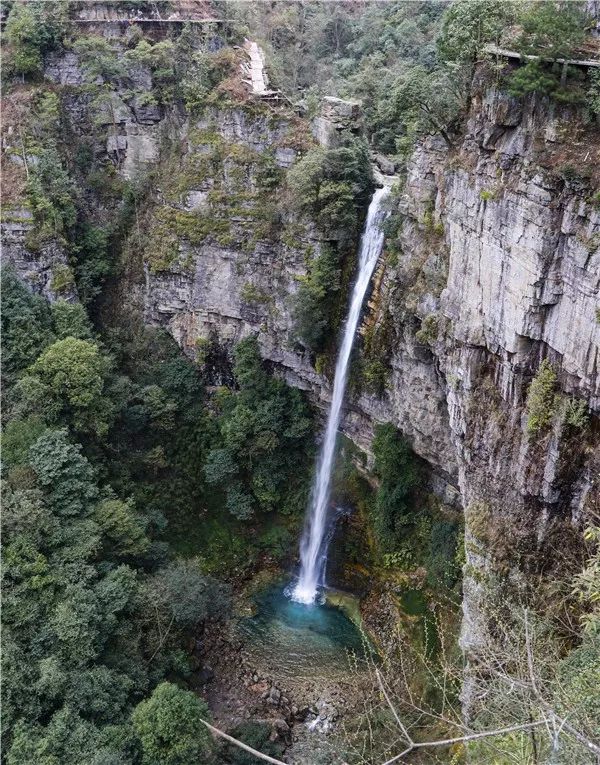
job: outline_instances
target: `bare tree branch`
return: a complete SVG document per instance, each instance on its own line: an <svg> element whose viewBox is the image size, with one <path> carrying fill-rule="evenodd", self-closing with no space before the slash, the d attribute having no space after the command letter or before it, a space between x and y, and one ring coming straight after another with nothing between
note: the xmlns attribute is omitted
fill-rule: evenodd
<svg viewBox="0 0 600 765"><path fill-rule="evenodd" d="M379 669L376 669L375 671L379 686L386 701L392 712L392 713L406 740L409 745L413 745L413 741L406 728L402 722L397 712L390 699L383 682Z"/></svg>
<svg viewBox="0 0 600 765"><path fill-rule="evenodd" d="M200 720L213 734L222 738L234 745L252 754L256 757L274 765L288 765L281 760L272 757L263 753L236 739L210 724L204 720Z"/></svg>
<svg viewBox="0 0 600 765"><path fill-rule="evenodd" d="M534 722L517 725L466 735L459 737L434 741L422 742L414 743L398 755L386 761L383 765L390 765L398 761L415 749L442 746L448 746L457 743L462 743L478 739L499 736L518 731L522 731L546 725L546 718Z"/></svg>

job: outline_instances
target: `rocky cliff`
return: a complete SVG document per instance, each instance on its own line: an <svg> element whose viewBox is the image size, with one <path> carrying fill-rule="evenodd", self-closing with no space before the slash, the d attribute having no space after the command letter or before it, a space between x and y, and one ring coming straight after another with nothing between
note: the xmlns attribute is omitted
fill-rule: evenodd
<svg viewBox="0 0 600 765"><path fill-rule="evenodd" d="M377 394L355 390L348 403L342 429L367 452L375 423L390 421L406 434L415 449L432 467L432 486L447 501L463 505L466 521L466 551L463 646L472 655L486 635L482 608L494 580L504 576L516 590L524 589L529 575L558 567L562 551L574 546L587 508L598 502L598 438L600 325L598 318L600 275L600 214L595 177L588 170L598 165L597 127L574 108L559 108L537 98L522 102L506 95L482 77L476 84L465 131L452 148L439 138L430 136L416 148L392 211L395 227L376 279L363 327L363 359L375 351L386 367L385 390ZM147 321L162 323L189 350L199 338L228 344L250 333L258 334L262 352L291 384L307 389L318 406L326 407L331 391L330 381L316 372L309 354L300 352L290 333L289 297L306 268L307 254L317 242L310 232L292 242L203 243L191 249L191 270L147 272L145 299ZM540 433L528 428L527 390L543 359L549 359L554 375L548 427ZM213 126L221 136L263 152L274 139L259 121L219 114ZM320 117L318 133L331 134Z"/></svg>
<svg viewBox="0 0 600 765"><path fill-rule="evenodd" d="M431 467L433 488L448 502L463 506L466 519L466 553L463 645L471 653L485 634L480 608L493 575L507 574L517 588L530 572L552 569L583 521L586 507L598 502L600 217L597 170L600 165L598 128L574 107L559 107L541 99L515 100L480 75L463 131L452 146L432 135L418 145L393 197L387 250L378 270L362 329L363 344L358 363L379 363L383 384L377 389L354 385L343 421L343 431L368 453L375 422L394 422ZM230 97L228 93L197 117L143 100L139 93L152 87L152 72L142 65L132 73L127 87L114 87L94 123L92 152L111 161L119 177L129 182L152 170L152 194L121 254L121 273L113 292L115 301L138 306L148 323L164 326L190 356L204 357L209 349L227 349L249 333L258 337L262 354L289 383L308 391L313 401L324 410L331 396L331 382L292 336L291 297L327 238L286 203L286 172L313 141L308 123L288 110ZM27 246L28 211L5 221L6 256L34 289L49 295L72 288L65 283L66 256L59 245L50 243L34 252ZM61 89L68 121L75 133L85 134L90 103L77 54L69 52L49 62L46 75ZM547 427L535 433L528 425L527 390L545 358L552 370ZM356 106L330 100L313 129L315 137L328 143L356 117ZM111 206L98 205L98 216L110 217Z"/></svg>

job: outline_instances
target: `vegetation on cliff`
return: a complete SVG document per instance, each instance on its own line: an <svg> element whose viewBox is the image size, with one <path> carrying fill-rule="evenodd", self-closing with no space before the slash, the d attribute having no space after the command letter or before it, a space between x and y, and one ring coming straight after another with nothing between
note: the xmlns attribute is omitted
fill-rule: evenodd
<svg viewBox="0 0 600 765"><path fill-rule="evenodd" d="M319 373L331 364L366 203L372 188L370 148L401 161L421 138L436 133L452 152L463 129L475 64L514 98L539 97L581 105L588 121L597 120L600 83L557 59L578 55L587 23L578 6L551 2L514 4L491 0L451 3L221 3L228 25L207 32L185 24L155 33L127 21L115 35L89 34L69 21L69 3L9 3L4 74L12 132L6 132L7 224L23 227L21 270L40 264L32 288L53 298L53 303L24 286L10 266L2 275L3 435L3 756L9 765L178 764L256 761L249 753L217 745L201 724L210 714L193 681L204 655L199 637L211 622L229 618L232 585L257 566L290 561L308 494L315 428L305 396L272 373L253 336L220 348L209 338L187 348L192 362L165 331L144 327L125 286L162 274L179 289L195 267L195 248L213 247L235 259L231 271L246 269L240 313L264 310L263 340L276 299L254 276L261 257L272 258L269 268L291 271L288 249L306 260L292 275L297 291L289 299L289 348L313 357ZM557 545L568 564L561 570L537 559L536 529L528 528L526 555L500 513L482 500L468 503L465 548L455 513L430 496L427 470L389 422L375 428L372 471L353 453L338 475L336 498L358 508L344 551L350 564L375 571L401 640L381 666L386 678L360 722L360 758L376 761L419 748L425 762L425 739L451 763L465 760L464 735L515 726L489 741L468 744L469 761L586 763L598 753L600 535L594 489L573 497L574 524ZM561 393L558 367L544 360L524 389L523 425L532 459L556 436L570 446L569 466L560 452L559 473L568 482L596 427L585 400ZM366 327L359 370L364 391L382 398L391 380L392 321L407 323L411 355L430 358L449 326L438 312L414 319L424 277L404 263L407 288L378 325ZM301 106L296 109L251 102L241 81L238 45L249 30L263 37L276 82ZM363 99L365 136L343 133L336 147L316 147L306 123L323 93ZM455 637L456 605L438 607L458 594L465 549L467 585L490 604L479 625L465 625L481 639L476 647L466 643L471 673L466 675ZM510 418L487 377L469 403L498 433ZM235 726L232 733L276 758L283 748L259 722ZM430 205L417 222L435 256L443 260L444 225ZM485 50L492 43L540 58L520 66L502 64ZM563 184L577 183L587 169L563 164ZM467 697L486 700L461 716L460 683ZM137 117L126 153L124 107ZM555 505L533 496L527 500L541 515ZM495 203L495 188L478 191L480 204ZM523 602L509 603L505 594L514 584ZM155 3L123 3L132 14ZM44 75L59 60L63 69L51 80ZM399 230L400 213L388 221L389 233ZM438 749L444 737L456 738L452 746ZM574 526L588 524L583 541ZM191 311L182 324L201 321ZM396 266L406 253L391 252Z"/></svg>

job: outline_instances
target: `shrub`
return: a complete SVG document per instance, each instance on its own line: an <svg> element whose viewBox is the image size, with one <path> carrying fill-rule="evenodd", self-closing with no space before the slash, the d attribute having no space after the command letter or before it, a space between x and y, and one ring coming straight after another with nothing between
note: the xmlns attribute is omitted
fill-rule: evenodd
<svg viewBox="0 0 600 765"><path fill-rule="evenodd" d="M528 392L526 404L527 420L526 429L529 434L534 435L544 430L549 426L556 411L557 403L557 398L555 391L557 375L549 361L545 359L541 364L536 375L530 385Z"/></svg>
<svg viewBox="0 0 600 765"><path fill-rule="evenodd" d="M575 429L583 429L587 426L589 419L589 415L587 402L583 400L578 400L570 397L566 402L565 407L565 423Z"/></svg>
<svg viewBox="0 0 600 765"><path fill-rule="evenodd" d="M403 538L403 531L414 523L413 510L414 493L419 480L419 470L414 454L399 432L391 423L376 426L372 447L375 458L374 471L381 481L377 492L374 510L374 528L380 549L384 552L395 552L396 545Z"/></svg>
<svg viewBox="0 0 600 765"><path fill-rule="evenodd" d="M74 276L71 268L65 264L57 264L52 270L52 277L50 285L50 289L57 293L62 291L74 285Z"/></svg>
<svg viewBox="0 0 600 765"><path fill-rule="evenodd" d="M64 168L60 157L55 148L49 147L39 152L37 164L30 170L26 192L30 206L39 229L34 235L37 242L41 242L48 238L62 236L75 224L77 216L76 201L77 191L67 172Z"/></svg>
<svg viewBox="0 0 600 765"><path fill-rule="evenodd" d="M389 373L389 369L383 362L378 359L365 362L362 369L362 375L367 391L376 395L382 396L388 384Z"/></svg>
<svg viewBox="0 0 600 765"><path fill-rule="evenodd" d="M2 360L2 372L3 380L14 378L24 369L35 361L43 349L53 341L52 324L48 303L42 297L31 294L18 278L11 267L3 266L1 276L1 289L2 305L1 318Z"/></svg>
<svg viewBox="0 0 600 765"><path fill-rule="evenodd" d="M520 52L530 55L539 55L552 62L560 58L570 58L579 44L584 41L586 18L575 3L540 2L528 5L519 20L522 31L515 45ZM556 64L547 64L540 60L533 60L514 71L510 78L508 89L512 95L521 96L534 92L552 96L562 101L569 101L578 97L578 93L570 93L566 88L567 68Z"/></svg>
<svg viewBox="0 0 600 765"><path fill-rule="evenodd" d="M57 339L63 339L67 337L74 337L83 340L92 340L92 331L90 322L82 303L70 303L63 300L58 300L51 305L51 312Z"/></svg>
<svg viewBox="0 0 600 765"><path fill-rule="evenodd" d="M590 85L587 94L587 102L590 110L593 114L600 115L600 70L595 69L590 72Z"/></svg>
<svg viewBox="0 0 600 765"><path fill-rule="evenodd" d="M319 256L312 261L308 275L302 279L298 290L292 301L292 316L296 338L306 347L315 352L322 350L328 333L331 329L331 315L334 308L334 302L335 294L340 290L340 271L337 253L333 247L324 245Z"/></svg>
<svg viewBox="0 0 600 765"><path fill-rule="evenodd" d="M280 743L270 741L271 730L271 726L263 722L259 722L247 721L240 724L233 729L232 734L234 737L266 755L274 757L281 757L285 747ZM233 745L228 745L225 747L226 761L232 765L255 765L259 762L255 756Z"/></svg>
<svg viewBox="0 0 600 765"><path fill-rule="evenodd" d="M25 3L20 2L14 3L10 11L6 25L6 38L11 48L8 69L19 75L28 76L33 76L41 74L43 66L43 58L44 54L58 47L66 30L66 21L67 17L65 6L61 3L50 3L34 2L30 1Z"/></svg>
<svg viewBox="0 0 600 765"><path fill-rule="evenodd" d="M143 765L190 765L201 762L206 763L212 761L214 745L210 734L201 721L210 719L210 714L206 703L193 693L168 682L162 682L154 691L151 697L141 702L133 711L132 718L133 727L141 743Z"/></svg>
<svg viewBox="0 0 600 765"><path fill-rule="evenodd" d="M367 146L364 141L353 136L346 136L341 147L333 149L326 149L319 147L312 149L290 169L287 176L288 184L297 207L312 218L322 230L339 232L350 240L358 235L361 217L360 213L366 204L372 188L372 173Z"/></svg>
<svg viewBox="0 0 600 765"><path fill-rule="evenodd" d="M433 345L437 339L438 334L439 318L437 314L430 314L423 319L420 329L416 332L415 337L418 342L425 345Z"/></svg>
<svg viewBox="0 0 600 765"><path fill-rule="evenodd" d="M513 8L504 0L457 0L449 6L444 15L440 34L437 41L438 52L444 61L471 62L476 60L486 43L498 43L505 28L511 23Z"/></svg>

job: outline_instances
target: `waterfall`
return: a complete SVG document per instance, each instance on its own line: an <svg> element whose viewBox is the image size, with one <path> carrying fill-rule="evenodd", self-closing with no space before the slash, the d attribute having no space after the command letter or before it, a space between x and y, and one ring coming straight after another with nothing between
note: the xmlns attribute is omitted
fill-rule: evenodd
<svg viewBox="0 0 600 765"><path fill-rule="evenodd" d="M344 330L342 343L336 365L332 400L328 416L324 439L319 457L307 520L300 547L301 568L299 578L292 594L292 599L305 604L312 604L316 598L318 586L323 584L322 579L327 554L326 525L331 483L331 476L334 463L336 440L340 422L351 353L365 295L382 248L384 236L381 225L384 214L381 210L381 203L390 189L384 187L376 190L369 207L367 217L360 244L358 276L354 286L349 311Z"/></svg>

